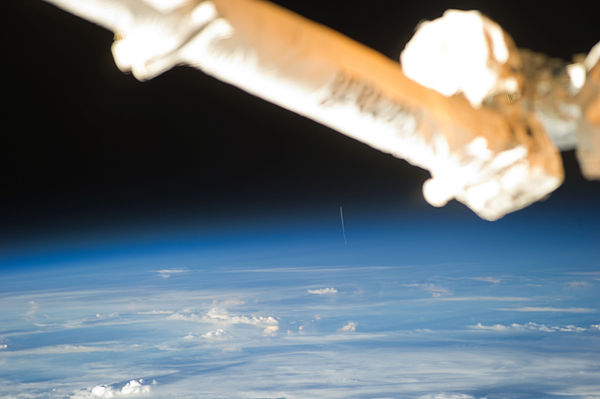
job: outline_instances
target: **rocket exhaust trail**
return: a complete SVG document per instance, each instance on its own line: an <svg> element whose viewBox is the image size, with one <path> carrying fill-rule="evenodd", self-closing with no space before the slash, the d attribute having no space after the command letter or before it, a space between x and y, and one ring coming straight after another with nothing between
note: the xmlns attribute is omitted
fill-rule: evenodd
<svg viewBox="0 0 600 399"><path fill-rule="evenodd" d="M345 231L344 219L343 214L343 208L344 207L340 206L340 213L342 232L344 241L344 245L347 246L347 241Z"/></svg>

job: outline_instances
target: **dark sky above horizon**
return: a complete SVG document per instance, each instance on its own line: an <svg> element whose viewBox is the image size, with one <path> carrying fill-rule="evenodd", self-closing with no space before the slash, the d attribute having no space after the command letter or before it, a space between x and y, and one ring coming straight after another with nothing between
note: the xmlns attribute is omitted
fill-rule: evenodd
<svg viewBox="0 0 600 399"><path fill-rule="evenodd" d="M106 225L120 225L152 219L161 220L231 217L279 212L299 216L334 210L341 204L368 212L403 211L437 215L465 212L462 205L454 204L442 210L433 209L422 199L421 186L427 173L290 112L256 98L190 68L180 67L144 84L117 70L110 53L111 33L38 0L9 1L5 37L5 100L2 157L3 193L0 200L0 240L23 239L34 236ZM349 1L308 2L297 0L280 0L275 2L335 29L396 59L420 20L437 18L446 8L479 9L501 24L513 37L517 45L561 57L588 51L600 38L600 28L592 12L575 1L561 7L545 2L423 1L415 2ZM572 152L565 154L566 184L549 198L545 206L558 212L572 206L598 213L600 183L582 180Z"/></svg>

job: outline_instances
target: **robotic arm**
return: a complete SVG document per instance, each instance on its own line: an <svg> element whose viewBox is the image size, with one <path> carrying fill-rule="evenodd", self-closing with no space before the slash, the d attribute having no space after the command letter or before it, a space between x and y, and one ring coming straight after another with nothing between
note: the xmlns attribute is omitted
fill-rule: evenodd
<svg viewBox="0 0 600 399"><path fill-rule="evenodd" d="M444 53L445 46L417 43L418 32L403 54L402 65L340 34L266 1L247 0L45 0L116 32L112 50L117 66L140 80L150 79L178 64L188 64L257 96L312 119L367 144L430 171L432 176L423 187L426 200L435 206L441 206L453 198L462 202L484 219L494 220L545 197L562 183L563 171L559 152L536 115L527 105L526 84L522 58L508 35L498 26L477 12L447 12L443 18L447 30L458 24L446 21L458 15L459 25L464 26L465 14L469 22L463 47L456 47L460 54ZM452 83L450 90L427 80L443 72ZM594 109L599 92L587 83L587 104ZM448 73L446 60L461 57L464 52L463 60L457 60L455 70ZM416 64L421 63L423 69L438 65L420 76L402 71L420 70ZM598 137L598 124L592 117L590 127ZM572 92L568 101L581 107ZM434 56L423 64L421 53ZM469 82L476 77L482 80L478 83ZM598 155L585 155L586 160Z"/></svg>

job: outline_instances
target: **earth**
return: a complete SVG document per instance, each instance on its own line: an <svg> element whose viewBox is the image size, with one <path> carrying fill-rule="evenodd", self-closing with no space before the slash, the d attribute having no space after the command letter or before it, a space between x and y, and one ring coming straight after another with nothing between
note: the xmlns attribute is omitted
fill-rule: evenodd
<svg viewBox="0 0 600 399"><path fill-rule="evenodd" d="M600 271L598 247L600 214L578 209L549 216L542 206L489 223L472 216L439 219L404 215L356 215L344 208L346 243L336 208L322 221L303 219L240 222L223 225L168 225L48 238L3 249L0 297L0 396L6 398L110 398L114 397L183 398L408 398L432 399L569 398L600 398Z"/></svg>

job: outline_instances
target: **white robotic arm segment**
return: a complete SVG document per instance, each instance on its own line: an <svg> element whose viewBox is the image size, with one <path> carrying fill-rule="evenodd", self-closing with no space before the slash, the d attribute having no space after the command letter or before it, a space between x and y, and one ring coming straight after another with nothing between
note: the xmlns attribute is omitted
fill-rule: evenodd
<svg viewBox="0 0 600 399"><path fill-rule="evenodd" d="M148 79L178 64L189 64L248 92L319 122L382 151L404 159L431 172L432 178L424 186L425 198L438 207L454 198L464 203L485 219L494 220L545 197L562 183L563 173L560 155L540 124L504 93L520 92L522 82L518 69L519 55L509 37L496 25L475 12L469 13L469 19L482 34L477 40L485 54L474 64L488 81L484 91L459 82L461 95L445 96L406 77L398 63L338 33L265 1L251 0L192 0L181 2L175 7L160 10L143 0L103 1L112 4L132 4L133 23L119 29L120 17L105 23L117 32L113 52L119 68L130 71L140 80ZM76 12L82 9L68 4L85 3L99 4L101 0L48 0ZM98 22L89 13L84 16Z"/></svg>

